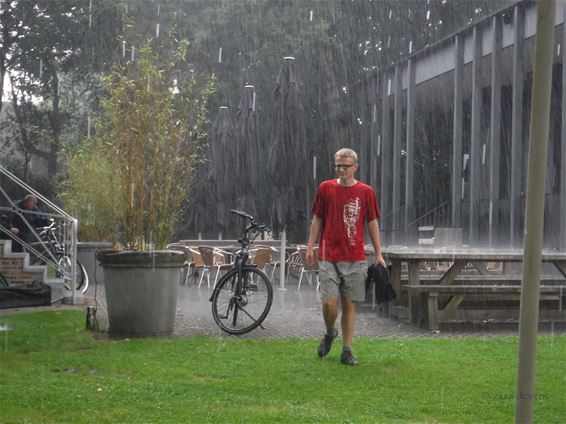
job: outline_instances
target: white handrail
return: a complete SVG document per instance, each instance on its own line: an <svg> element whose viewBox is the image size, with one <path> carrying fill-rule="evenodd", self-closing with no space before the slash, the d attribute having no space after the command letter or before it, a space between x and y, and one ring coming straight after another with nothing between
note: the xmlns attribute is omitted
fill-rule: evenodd
<svg viewBox="0 0 566 424"><path fill-rule="evenodd" d="M35 195L39 199L46 204L52 209L56 211L60 215L68 219L68 220L72 220L76 218L74 218L62 209L49 200L36 190L10 172L6 169L0 165L0 173L4 174L14 182L27 191L31 194ZM4 191L0 186L0 190L1 188L4 193ZM9 199L7 195L5 196Z"/></svg>
<svg viewBox="0 0 566 424"><path fill-rule="evenodd" d="M25 224L28 228L36 241L41 244L43 252L41 252L29 243L11 232L9 228L0 223L0 232L8 235L13 240L19 243L29 251L54 267L63 274L65 273L49 248L37 233L36 228L32 226L24 215L46 216L61 220L64 224L63 229L63 244L69 256L71 262L72 304L76 304L77 250L77 232L78 220L73 217L33 188L0 165L0 174L4 175L14 183L39 199L44 204L49 207L52 213L48 213L37 211L25 211L17 207L17 203L11 197L1 185L0 192L11 207L0 206L0 211L4 211L15 213L20 216Z"/></svg>

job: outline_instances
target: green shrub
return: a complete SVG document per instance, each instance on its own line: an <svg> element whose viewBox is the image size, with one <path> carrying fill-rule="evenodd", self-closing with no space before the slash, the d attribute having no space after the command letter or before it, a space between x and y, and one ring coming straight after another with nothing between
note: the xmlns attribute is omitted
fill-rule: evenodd
<svg viewBox="0 0 566 424"><path fill-rule="evenodd" d="M90 140L85 140L78 149L69 150L64 153L66 168L65 176L61 180L58 186L60 199L63 203L65 209L78 219L78 226L79 240L86 241L115 241L117 226L115 205L118 200L116 186L117 182L111 166L103 149L103 144L95 143Z"/></svg>

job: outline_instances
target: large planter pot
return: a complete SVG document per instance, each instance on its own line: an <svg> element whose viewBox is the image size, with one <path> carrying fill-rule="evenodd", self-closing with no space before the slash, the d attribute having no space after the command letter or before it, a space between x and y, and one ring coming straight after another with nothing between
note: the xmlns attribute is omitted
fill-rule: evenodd
<svg viewBox="0 0 566 424"><path fill-rule="evenodd" d="M177 304L177 292L182 266L185 260L185 254L177 251L163 251L141 252L125 251L121 252L105 251L99 251L96 256L104 270L104 279L109 325L109 333L113 336L144 336L167 335L173 333Z"/></svg>
<svg viewBox="0 0 566 424"><path fill-rule="evenodd" d="M96 282L104 282L102 269L96 260L95 255L97 251L112 249L112 242L77 242L77 258L85 268L89 278L90 284L94 284Z"/></svg>

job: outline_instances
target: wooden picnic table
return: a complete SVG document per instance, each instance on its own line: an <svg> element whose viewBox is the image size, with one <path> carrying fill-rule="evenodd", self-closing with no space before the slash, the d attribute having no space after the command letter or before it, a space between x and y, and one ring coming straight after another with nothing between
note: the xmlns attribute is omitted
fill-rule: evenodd
<svg viewBox="0 0 566 424"><path fill-rule="evenodd" d="M438 320L448 320L449 316L454 313L465 297L480 296L494 298L498 300L515 299L520 291L521 274L509 274L510 264L523 262L523 250L416 247L410 248L384 249L383 256L392 264L391 277L393 286L399 295L394 306L407 310L412 322L426 326L431 329L438 329ZM558 271L549 288L541 284L541 292L550 298L554 292L561 298L566 284L566 252L544 251L542 255L542 262L553 264ZM422 270L424 263L444 263L443 271L424 274ZM403 263L407 265L407 286L402 285ZM442 311L439 308L439 299L441 295L449 296ZM503 264L495 271L488 269L487 264ZM462 273L467 266L470 272Z"/></svg>

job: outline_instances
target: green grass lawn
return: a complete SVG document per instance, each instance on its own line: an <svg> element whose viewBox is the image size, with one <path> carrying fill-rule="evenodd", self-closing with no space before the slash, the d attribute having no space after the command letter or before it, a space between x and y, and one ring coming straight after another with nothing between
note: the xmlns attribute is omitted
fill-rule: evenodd
<svg viewBox="0 0 566 424"><path fill-rule="evenodd" d="M95 338L85 329L85 313L81 311L50 311L16 314L0 317L0 322L12 329L0 332L0 423L122 423L279 422L298 423L325 422L348 423L402 422L453 423L508 423L514 421L517 338L399 339L355 339L354 349L362 364L354 368L339 364L340 349L336 347L322 360L316 356L317 339L258 340L222 339L202 337L189 338L114 340ZM566 423L566 336L539 338L535 411L535 421L541 423Z"/></svg>

